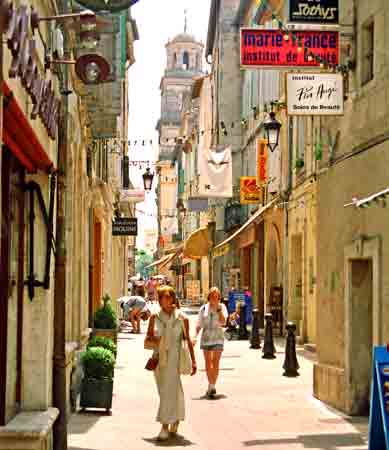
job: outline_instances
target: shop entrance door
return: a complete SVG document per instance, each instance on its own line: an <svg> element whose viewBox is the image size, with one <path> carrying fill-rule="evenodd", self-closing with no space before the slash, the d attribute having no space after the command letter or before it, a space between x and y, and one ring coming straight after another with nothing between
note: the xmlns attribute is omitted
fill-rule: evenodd
<svg viewBox="0 0 389 450"><path fill-rule="evenodd" d="M373 341L373 319L372 310L373 288L373 281L372 260L368 259L356 259L350 261L351 280L350 303L350 324L351 328L350 351L351 356L350 361L350 382L352 402L352 409L351 414L362 415L368 415L369 409L369 396L371 376L371 360Z"/></svg>
<svg viewBox="0 0 389 450"><path fill-rule="evenodd" d="M0 426L4 424L20 410L21 397L22 345L23 308L24 278L24 228L25 224L24 215L24 170L17 160L7 148L3 147L2 154L1 193L2 206L1 227L0 280L0 380L6 380L0 383Z"/></svg>

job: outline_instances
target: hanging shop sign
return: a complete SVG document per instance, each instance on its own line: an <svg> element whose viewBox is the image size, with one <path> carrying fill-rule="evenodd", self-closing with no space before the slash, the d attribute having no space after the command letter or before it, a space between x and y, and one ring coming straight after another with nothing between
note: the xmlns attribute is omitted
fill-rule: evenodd
<svg viewBox="0 0 389 450"><path fill-rule="evenodd" d="M270 68L291 67L318 67L322 61L330 65L338 65L339 61L339 31L294 31L290 33L283 30L267 30L263 29L241 28L241 68L253 68L266 67Z"/></svg>
<svg viewBox="0 0 389 450"><path fill-rule="evenodd" d="M38 68L40 64L38 63L36 55L36 44L34 39L29 37L32 33L29 29L30 17L27 10L27 6L23 5L14 10L11 6L7 12L9 20L5 28L8 47L12 55L12 59L8 74L9 78L19 78L23 86L27 92L32 102L31 119L35 119L39 116L43 123L51 140L56 138L57 132L60 102L56 97L51 81L42 76Z"/></svg>
<svg viewBox="0 0 389 450"><path fill-rule="evenodd" d="M268 177L267 165L268 155L268 148L267 141L263 139L257 139L257 184L260 186L267 183Z"/></svg>
<svg viewBox="0 0 389 450"><path fill-rule="evenodd" d="M118 12L126 10L140 0L77 0L78 3L90 10L97 12L102 11L106 11L114 13L114 12Z"/></svg>
<svg viewBox="0 0 389 450"><path fill-rule="evenodd" d="M137 236L138 234L138 230L137 219L135 218L116 218L112 223L112 235L115 236Z"/></svg>
<svg viewBox="0 0 389 450"><path fill-rule="evenodd" d="M289 0L289 21L292 23L328 24L335 25L339 23L339 0Z"/></svg>
<svg viewBox="0 0 389 450"><path fill-rule="evenodd" d="M145 201L145 191L141 190L129 189L124 189L120 191L120 202L136 203L140 203Z"/></svg>
<svg viewBox="0 0 389 450"><path fill-rule="evenodd" d="M262 188L257 185L257 181L256 177L240 177L240 204L253 204L262 203Z"/></svg>
<svg viewBox="0 0 389 450"><path fill-rule="evenodd" d="M341 74L327 73L314 73L310 74L306 73L289 73L286 75L287 85L287 113L290 115L344 115L343 77Z"/></svg>

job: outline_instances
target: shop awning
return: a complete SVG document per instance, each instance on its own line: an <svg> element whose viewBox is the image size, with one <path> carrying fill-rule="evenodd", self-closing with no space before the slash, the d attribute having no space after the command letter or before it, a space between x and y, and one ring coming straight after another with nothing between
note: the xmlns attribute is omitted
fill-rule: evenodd
<svg viewBox="0 0 389 450"><path fill-rule="evenodd" d="M54 168L54 165L37 137L35 132L12 93L6 82L4 80L2 87L4 95L7 99L4 106L4 130L3 137L4 143L26 169L32 173L37 171L38 169L49 172Z"/></svg>
<svg viewBox="0 0 389 450"><path fill-rule="evenodd" d="M222 256L227 252L223 252L224 247L229 248L228 245L231 241L235 239L261 216L265 212L273 206L276 202L276 200L273 200L266 205L256 211L241 227L230 236L213 248L213 256L216 257Z"/></svg>
<svg viewBox="0 0 389 450"><path fill-rule="evenodd" d="M173 260L173 259L176 255L176 253L171 253L173 254L166 255L160 259L146 266L145 269L148 269L153 267L158 266L159 269L165 266L171 261Z"/></svg>
<svg viewBox="0 0 389 450"><path fill-rule="evenodd" d="M212 243L209 238L209 233L207 227L202 227L191 233L184 243L183 254L186 258L197 259L208 256L209 251L211 247Z"/></svg>

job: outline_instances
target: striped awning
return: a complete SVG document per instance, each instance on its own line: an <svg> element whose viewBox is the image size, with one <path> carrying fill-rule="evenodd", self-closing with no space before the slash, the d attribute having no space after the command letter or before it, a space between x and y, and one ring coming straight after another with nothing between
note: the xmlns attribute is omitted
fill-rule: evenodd
<svg viewBox="0 0 389 450"><path fill-rule="evenodd" d="M147 269L158 266L159 269L166 266L169 262L171 262L176 255L175 253L167 255L166 255L160 259L144 267Z"/></svg>
<svg viewBox="0 0 389 450"><path fill-rule="evenodd" d="M375 204L384 207L386 207L386 197L389 196L389 188L387 188L383 190L361 199L354 197L351 202L344 205L344 207L355 206L353 207L360 208L367 208Z"/></svg>

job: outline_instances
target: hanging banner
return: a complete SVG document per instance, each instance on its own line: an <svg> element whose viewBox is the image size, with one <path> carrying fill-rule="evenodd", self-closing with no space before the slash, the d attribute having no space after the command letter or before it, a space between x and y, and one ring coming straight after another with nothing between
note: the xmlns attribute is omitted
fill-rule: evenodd
<svg viewBox="0 0 389 450"><path fill-rule="evenodd" d="M289 21L292 23L327 24L334 25L339 24L339 0L289 0Z"/></svg>
<svg viewBox="0 0 389 450"><path fill-rule="evenodd" d="M266 184L268 177L267 168L268 150L267 141L263 139L257 139L257 182L258 186Z"/></svg>
<svg viewBox="0 0 389 450"><path fill-rule="evenodd" d="M263 199L262 194L262 189L257 185L257 181L256 177L240 177L240 204L253 204L262 203Z"/></svg>
<svg viewBox="0 0 389 450"><path fill-rule="evenodd" d="M298 31L288 32L281 30L271 30L247 28L241 28L241 68L251 68L266 67L270 68L291 67L316 67L320 66L320 61L316 61L315 56L331 65L339 65L339 31Z"/></svg>
<svg viewBox="0 0 389 450"><path fill-rule="evenodd" d="M208 209L208 199L204 198L189 198L187 203L188 209L189 211L198 212L207 211Z"/></svg>
<svg viewBox="0 0 389 450"><path fill-rule="evenodd" d="M287 73L287 113L290 115L344 115L343 77L341 74L328 73L324 74L318 73L317 74Z"/></svg>
<svg viewBox="0 0 389 450"><path fill-rule="evenodd" d="M233 196L232 179L232 163L231 146L227 147L224 147L212 149L200 148L198 160L199 172L199 188L197 196L203 198L230 198Z"/></svg>

